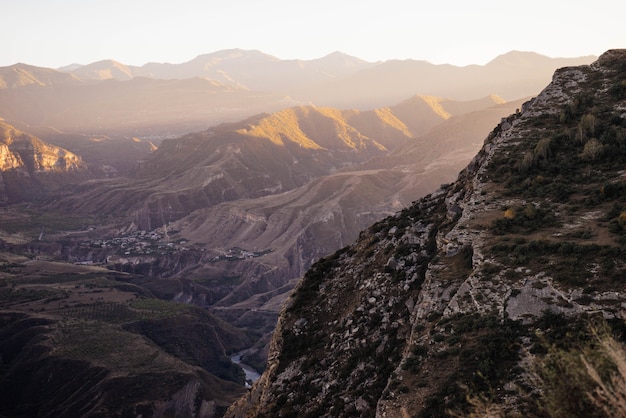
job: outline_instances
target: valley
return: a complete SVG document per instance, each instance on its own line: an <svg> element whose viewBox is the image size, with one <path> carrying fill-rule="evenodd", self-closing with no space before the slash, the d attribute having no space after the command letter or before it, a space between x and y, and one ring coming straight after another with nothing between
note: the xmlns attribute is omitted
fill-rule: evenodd
<svg viewBox="0 0 626 418"><path fill-rule="evenodd" d="M453 181L477 153L492 130L507 117L518 114L529 97L537 93L540 77L528 84L518 75L528 69L521 66L510 76L480 88L475 82L465 94L460 86L450 86L442 68L413 62L376 65L337 55L306 63L275 62L262 73L237 73L241 60L268 60L266 56L237 50L211 57L217 68L200 74L204 57L180 67L129 68L108 62L72 71L27 68L31 77L15 78L16 68L0 68L0 113L4 135L0 140L4 167L0 174L0 327L2 360L6 407L0 414L20 409L23 416L45 409L82 416L188 411L191 416L218 417L245 391L245 374L230 361L232 356L262 372L266 364L272 334L285 301L315 261L355 242L367 227L397 213L434 190ZM36 384L22 377L36 369L54 374L61 363L83 374L65 394L84 400L57 403L57 393L44 393L40 404L29 404L24 391ZM29 155L46 155L47 165L19 164L17 160L38 161L12 146L16 137L27 139ZM421 66L442 77L425 96L426 87L410 81L422 77ZM482 68L456 68L448 76L457 79L463 71L492 73L514 53ZM385 67L403 67L405 84L394 87L381 81L390 76ZM536 75L548 67L563 63L539 58ZM495 94L506 83L508 101ZM118 403L111 400L123 391L130 391ZM106 387L104 399L95 392L95 387ZM461 98L447 99L455 88ZM363 95L347 89L357 85Z"/></svg>

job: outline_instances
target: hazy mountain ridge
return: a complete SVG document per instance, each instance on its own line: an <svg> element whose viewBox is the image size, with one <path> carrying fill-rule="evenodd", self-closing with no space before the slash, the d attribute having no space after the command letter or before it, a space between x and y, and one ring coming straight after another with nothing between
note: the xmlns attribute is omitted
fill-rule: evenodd
<svg viewBox="0 0 626 418"><path fill-rule="evenodd" d="M294 87L301 83L318 82L348 74L375 65L339 52L315 60L282 60L256 50L231 49L201 55L187 62L178 64L164 63L148 63L140 67L128 66L111 60L90 64L68 71L82 80L97 80L107 78L149 77L159 79L180 79L200 77L253 90L283 90L287 87Z"/></svg>
<svg viewBox="0 0 626 418"><path fill-rule="evenodd" d="M0 67L0 89L13 89L28 86L36 86L43 87L55 85L76 85L81 83L80 79L72 75L52 69L38 67L20 63L6 67Z"/></svg>
<svg viewBox="0 0 626 418"><path fill-rule="evenodd" d="M0 114L6 121L15 121L35 127L47 127L70 133L104 134L109 135L120 133L133 136L153 136L157 138L172 132L180 134L200 130L228 119L238 119L245 115L280 109L291 103L282 96L270 93L250 92L210 80L198 78L174 80L159 80L140 77L122 81L112 79L75 85L29 86L13 89L0 89Z"/></svg>
<svg viewBox="0 0 626 418"><path fill-rule="evenodd" d="M413 84L420 78L428 80L425 84L421 84L413 91L440 96L449 95L429 92L427 86L442 80L462 80L466 83L474 83L480 74L484 80L492 78L489 82L493 85L507 70L515 72L514 80L518 81L529 78L529 70L535 73L532 77L537 79L537 74L545 78L545 72L552 72L557 68L590 62L597 57L561 58L551 58L533 52L513 51L501 55L483 65L470 65L462 67L448 64L432 64L426 61L408 60L391 60L372 63L338 52L313 60L282 60L259 51L251 50L232 49L201 55L187 62L178 64L162 63L149 63L139 67L127 66L113 60L106 60L75 68L70 68L68 72L79 79L90 80L113 78L128 79L128 77L149 77L159 79L179 79L201 77L260 91L271 90L283 91L311 83L317 84L332 80L345 85L352 81L344 78L360 73L359 77L369 78L382 81L382 77L371 77L377 72L399 75L404 72L406 74L394 80L412 80ZM460 90L459 85L449 86L450 91ZM506 98L520 98L524 94ZM387 88L394 86L387 83ZM501 94L497 89L492 91Z"/></svg>
<svg viewBox="0 0 626 418"><path fill-rule="evenodd" d="M126 81L138 76L133 72L132 68L114 60L104 60L76 68L72 68L69 72L59 68L59 71L68 72L77 78L84 81L91 80L103 80L114 79L122 81Z"/></svg>
<svg viewBox="0 0 626 418"><path fill-rule="evenodd" d="M14 124L51 127L70 133L111 135L115 133L149 139L178 136L184 133L202 130L222 122L239 120L261 112L272 112L296 105L304 105L365 110L385 107L398 102L413 94L462 100L471 100L493 94L511 100L534 95L549 82L552 72L558 67L590 63L594 57L555 59L528 52L513 52L505 54L482 66L455 67L411 60L370 63L337 52L316 60L281 60L258 51L226 50L200 56L183 64L147 64L141 67L128 66L113 60L107 60L79 67L69 66L70 73L18 64L0 69L0 116Z"/></svg>
<svg viewBox="0 0 626 418"><path fill-rule="evenodd" d="M268 369L250 392L229 410L228 417L287 416L446 416L450 411L469 415L472 411L465 395L483 396L504 415L545 416L540 393L530 375L533 362L544 357L546 339L568 348L581 342L585 320L597 314L623 327L620 311L626 298L623 287L626 275L625 248L623 164L626 158L625 89L626 49L605 52L593 65L560 69L544 92L495 127L479 153L456 180L364 231L355 243L317 262L300 282L282 312L269 355ZM557 405L575 416L589 416L581 402Z"/></svg>
<svg viewBox="0 0 626 418"><path fill-rule="evenodd" d="M358 100L359 106L370 107L381 100L391 104L403 99L407 90L430 96L449 97L459 100L468 100L494 93L508 101L537 94L550 80L554 69L590 63L596 57L587 57L560 59L552 58L529 52L510 52L501 56L482 66L476 65L458 67L446 64L436 65L424 61L406 60L390 60L341 79L331 81L324 85L318 85L310 89L292 94L294 98L310 97L314 103L344 108L350 102L354 103Z"/></svg>

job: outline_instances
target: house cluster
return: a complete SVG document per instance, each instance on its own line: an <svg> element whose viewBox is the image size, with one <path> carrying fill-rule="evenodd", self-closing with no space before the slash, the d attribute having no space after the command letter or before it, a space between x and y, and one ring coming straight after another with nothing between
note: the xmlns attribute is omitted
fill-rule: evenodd
<svg viewBox="0 0 626 418"><path fill-rule="evenodd" d="M243 259L259 257L274 251L271 249L260 251L250 251L237 247L233 247L225 254L217 256L212 259L214 262L223 260L232 261L243 260Z"/></svg>
<svg viewBox="0 0 626 418"><path fill-rule="evenodd" d="M175 251L186 251L190 249L184 245L188 243L184 240L180 240L176 242L163 242L164 234L156 231L134 231L123 235L109 239L102 239L90 241L82 244L91 248L99 248L113 250L119 255L137 255L164 254Z"/></svg>
<svg viewBox="0 0 626 418"><path fill-rule="evenodd" d="M116 237L105 239L98 239L81 242L79 245L86 260L77 261L76 264L92 265L108 263L110 258L114 253L117 257L156 256L160 256L183 251L207 251L201 248L193 248L184 238L170 243L168 235L160 230L150 231L141 231L125 232ZM210 259L211 262L226 261L234 261L260 257L273 251L273 249L267 249L259 251L251 251L238 247L234 247ZM106 256L101 262L91 261L91 259L100 258L93 253L101 249Z"/></svg>

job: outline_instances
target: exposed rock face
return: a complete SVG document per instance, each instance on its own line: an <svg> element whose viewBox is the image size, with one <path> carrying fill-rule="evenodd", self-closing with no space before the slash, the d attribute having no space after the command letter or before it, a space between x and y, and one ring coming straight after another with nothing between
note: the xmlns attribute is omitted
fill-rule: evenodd
<svg viewBox="0 0 626 418"><path fill-rule="evenodd" d="M20 131L0 120L0 201L5 203L20 200L32 192L41 191L58 185L60 179L62 181L77 175L85 176L87 172L87 167L80 157L62 148L48 144L33 136Z"/></svg>
<svg viewBox="0 0 626 418"><path fill-rule="evenodd" d="M626 50L608 51L593 65L558 69L551 84L537 97L524 105L521 111L503 120L488 137L481 151L455 181L363 232L356 243L316 263L300 282L282 312L273 339L266 372L247 395L230 408L228 417L266 417L375 416L379 417L444 416L448 409L467 408L461 384L474 394L486 393L506 411L533 415L532 401L513 387L529 387L527 367L538 344L535 329L551 330L544 317L551 315L567 318L563 326L595 313L609 319L619 316L626 303L626 178Z"/></svg>

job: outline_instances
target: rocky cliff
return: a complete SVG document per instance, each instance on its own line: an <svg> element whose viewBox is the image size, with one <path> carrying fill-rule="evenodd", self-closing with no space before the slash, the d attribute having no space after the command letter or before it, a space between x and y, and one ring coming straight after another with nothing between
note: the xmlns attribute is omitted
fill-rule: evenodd
<svg viewBox="0 0 626 418"><path fill-rule="evenodd" d="M471 411L465 397L468 393L500 407L503 415L540 416L530 365L545 352L546 341L562 345L575 344L582 323L595 315L610 322L620 317L626 302L626 175L626 50L611 50L590 65L560 69L540 95L525 104L519 112L504 119L487 138L482 149L455 181L362 232L357 242L312 265L284 307L271 346L267 370L248 394L229 409L228 417L266 417L375 416L384 417L443 416L452 411Z"/></svg>
<svg viewBox="0 0 626 418"><path fill-rule="evenodd" d="M57 187L67 180L78 175L83 179L87 173L87 167L80 157L62 148L48 144L36 137L23 132L0 120L0 202L15 202L27 197L32 197L50 188Z"/></svg>

